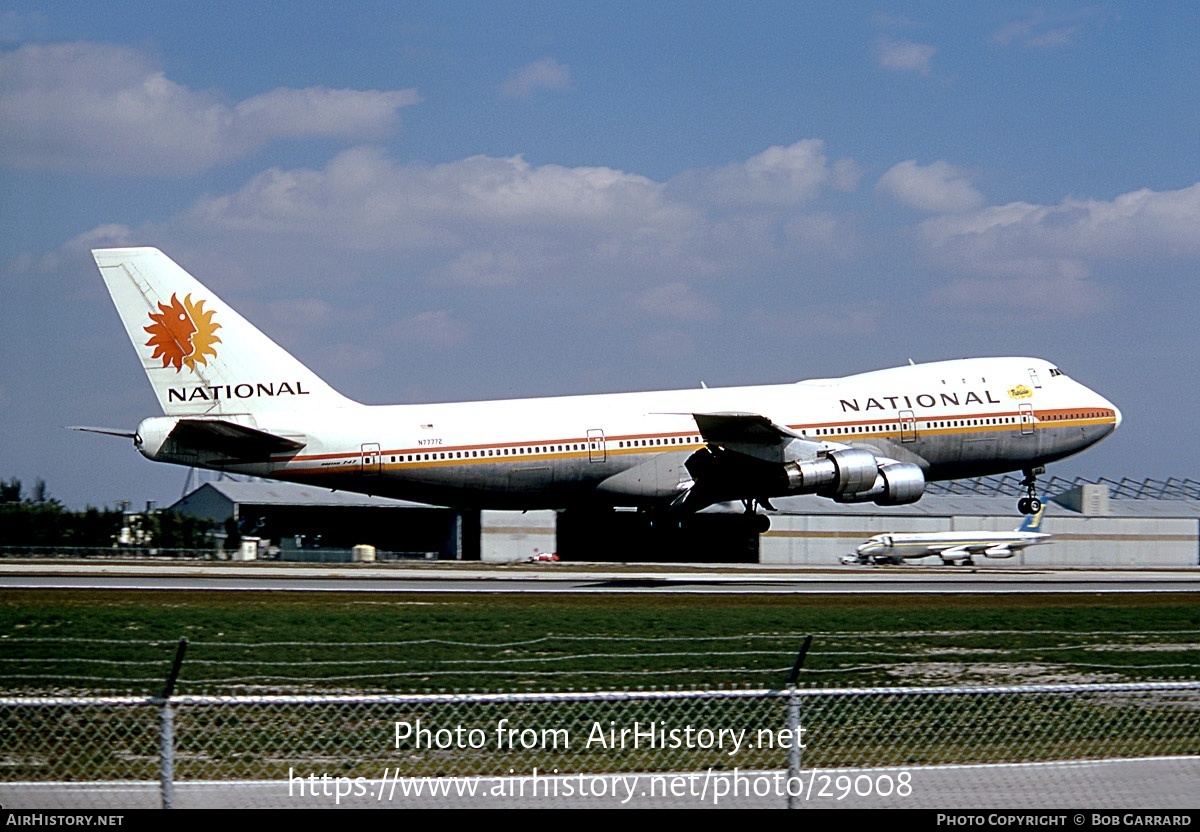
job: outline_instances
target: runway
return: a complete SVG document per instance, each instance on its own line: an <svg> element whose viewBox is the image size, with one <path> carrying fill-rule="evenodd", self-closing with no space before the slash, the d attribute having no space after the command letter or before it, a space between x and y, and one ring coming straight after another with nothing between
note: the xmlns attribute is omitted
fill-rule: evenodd
<svg viewBox="0 0 1200 832"><path fill-rule="evenodd" d="M1168 593L1200 591L1200 570L1040 570L899 567L889 568L814 568L751 566L737 567L591 564L486 564L442 563L421 565L234 563L88 563L59 561L13 562L0 562L0 589L144 590L405 593L555 593L796 594L893 594Z"/></svg>

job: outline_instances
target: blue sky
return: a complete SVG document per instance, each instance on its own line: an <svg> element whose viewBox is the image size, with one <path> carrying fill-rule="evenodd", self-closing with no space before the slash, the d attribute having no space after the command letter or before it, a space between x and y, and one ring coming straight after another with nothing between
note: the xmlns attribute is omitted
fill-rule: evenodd
<svg viewBox="0 0 1200 832"><path fill-rule="evenodd" d="M108 244L159 246L348 396L376 404L789 381L969 355L1030 354L1049 359L1123 408L1124 427L1102 445L1050 469L1060 476L1200 477L1191 416L1200 367L1195 331L1200 308L1200 7L1192 3L534 3L178 4L0 3L0 326L1 478L46 479L51 494L74 506L176 499L186 472L144 461L122 441L62 430L71 423L133 428L156 405L87 251Z"/></svg>

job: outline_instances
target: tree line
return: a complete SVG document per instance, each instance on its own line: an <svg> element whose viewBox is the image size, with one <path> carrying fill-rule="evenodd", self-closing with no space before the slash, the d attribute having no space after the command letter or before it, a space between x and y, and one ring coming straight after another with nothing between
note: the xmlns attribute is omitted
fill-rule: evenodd
<svg viewBox="0 0 1200 832"><path fill-rule="evenodd" d="M127 516L123 510L89 507L81 511L70 511L49 494L45 482L38 478L28 496L19 478L0 481L0 546L35 547L110 547L118 545L167 549L211 549L214 524L208 520L170 511L159 511Z"/></svg>

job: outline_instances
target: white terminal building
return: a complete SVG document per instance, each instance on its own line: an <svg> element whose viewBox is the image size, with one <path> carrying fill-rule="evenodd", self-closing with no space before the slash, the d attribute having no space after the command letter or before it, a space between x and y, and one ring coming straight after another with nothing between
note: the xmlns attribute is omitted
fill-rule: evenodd
<svg viewBox="0 0 1200 832"><path fill-rule="evenodd" d="M769 530L759 534L736 505L716 506L685 519L682 530L676 523L629 511L464 511L282 483L218 481L202 485L170 508L214 520L220 528L232 517L244 535L259 538L259 556L295 560L346 560L355 547L372 546L379 561L419 558L513 563L554 552L562 561L751 563L842 568L840 560L876 534L1015 530L1022 520L1015 510L1015 498L1025 492L1015 476L931 483L923 499L911 505L840 504L814 495L773 499ZM1108 567L1175 568L1200 566L1200 482L1189 480L1065 480L1056 476L1039 483L1045 509L1041 530L1052 538L1001 560L976 556L975 565L999 568L1042 567ZM941 564L935 556L924 562Z"/></svg>

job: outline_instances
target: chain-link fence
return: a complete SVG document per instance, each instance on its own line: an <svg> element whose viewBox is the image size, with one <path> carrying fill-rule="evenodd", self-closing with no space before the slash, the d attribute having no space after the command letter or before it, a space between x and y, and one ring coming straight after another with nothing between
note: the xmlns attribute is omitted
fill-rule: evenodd
<svg viewBox="0 0 1200 832"><path fill-rule="evenodd" d="M554 806L633 805L999 807L1200 807L1200 682L1000 687L741 690L488 694L0 698L1 803L8 808L132 808L160 806Z"/></svg>

